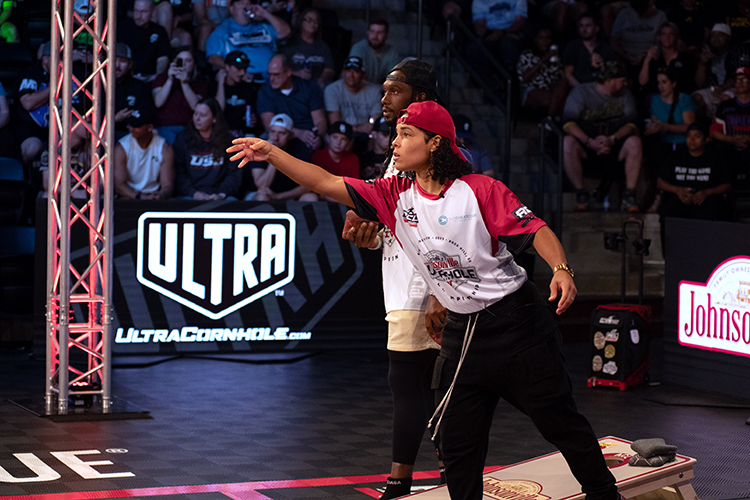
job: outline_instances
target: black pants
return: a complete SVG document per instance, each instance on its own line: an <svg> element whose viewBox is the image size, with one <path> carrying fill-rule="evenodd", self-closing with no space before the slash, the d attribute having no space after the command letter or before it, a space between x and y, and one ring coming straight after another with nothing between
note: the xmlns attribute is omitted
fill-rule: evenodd
<svg viewBox="0 0 750 500"><path fill-rule="evenodd" d="M393 429L392 462L408 465L414 465L424 436L427 423L434 410L434 398L431 383L435 360L440 352L436 349L429 349L421 351L411 352L389 351L389 366L388 381L393 397L394 408Z"/></svg>
<svg viewBox="0 0 750 500"><path fill-rule="evenodd" d="M473 340L463 364L440 427L440 447L446 468L447 484L452 500L480 500L482 496L482 474L488 447L489 433L495 408L501 397L529 416L544 438L559 449L589 500L615 500L617 493L614 477L607 467L593 430L585 417L578 413L571 392L571 383L563 363L561 337L551 310L534 285L528 282L516 292L477 314L465 315L451 313L444 328L441 354L436 363L435 380L438 390L436 397L442 399L454 376L467 323L477 321Z"/></svg>

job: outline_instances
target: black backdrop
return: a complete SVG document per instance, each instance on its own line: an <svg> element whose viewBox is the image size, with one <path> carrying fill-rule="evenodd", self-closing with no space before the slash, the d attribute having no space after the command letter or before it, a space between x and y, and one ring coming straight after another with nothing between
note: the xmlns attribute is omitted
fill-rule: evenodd
<svg viewBox="0 0 750 500"><path fill-rule="evenodd" d="M347 207L335 203L263 202L202 202L178 200L164 202L152 201L116 200L114 209L113 300L114 304L113 335L121 341L112 343L114 354L155 354L306 350L356 348L384 348L386 336L380 265L381 252L358 249L340 238ZM186 220L196 213L220 213L291 214L296 222L295 274L291 282L224 316L215 320L140 283L136 277L138 219L145 212L184 212ZM41 199L37 207L37 242L35 319L35 354L44 358L46 285L46 203ZM72 261L85 257L88 251L87 234L71 234ZM73 305L76 321L83 319L83 310ZM231 260L231 251L225 251L225 260ZM206 262L196 262L196 267L210 265Z"/></svg>
<svg viewBox="0 0 750 500"><path fill-rule="evenodd" d="M665 288L664 313L665 340L664 351L664 380L671 383L712 392L728 394L747 398L750 393L750 358L737 355L687 347L679 344L677 333L679 282L684 281L705 283L715 269L723 262L733 257L750 255L750 225L744 224L669 218L666 225Z"/></svg>

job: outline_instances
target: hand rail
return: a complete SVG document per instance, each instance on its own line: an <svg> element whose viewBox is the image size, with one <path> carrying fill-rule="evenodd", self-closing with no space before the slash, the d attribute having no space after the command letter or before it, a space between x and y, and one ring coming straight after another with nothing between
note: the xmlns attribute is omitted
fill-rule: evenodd
<svg viewBox="0 0 750 500"><path fill-rule="evenodd" d="M565 132L549 117L547 117L540 122L538 126L540 133L540 144L539 148L541 161L540 176L540 182L541 200L539 214L544 218L546 185L546 165L550 165L557 174L556 191L557 208L553 212L554 225L553 229L559 239L562 240L563 226L563 200L564 154L563 148ZM545 149L547 135L551 133L555 135L557 139L557 153L556 157L551 156Z"/></svg>
<svg viewBox="0 0 750 500"><path fill-rule="evenodd" d="M499 120L499 127L503 132L501 143L503 147L502 162L502 182L508 185L510 174L510 163L512 134L515 112L515 108L513 98L517 84L515 75L511 75L496 59L466 25L454 15L447 19L446 30L446 73L445 77L446 91L444 96L448 106L450 106L451 76L451 61L454 57L480 86L492 102L501 109L504 116ZM453 26L457 27L463 34L468 42L476 46L483 56L494 68L500 75L505 84L505 103L494 93L495 89L491 88L465 59L453 43Z"/></svg>

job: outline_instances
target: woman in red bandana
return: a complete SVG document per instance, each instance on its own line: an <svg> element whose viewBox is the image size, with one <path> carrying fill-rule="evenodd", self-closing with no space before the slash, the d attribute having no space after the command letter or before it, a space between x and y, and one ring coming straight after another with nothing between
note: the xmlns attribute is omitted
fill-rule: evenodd
<svg viewBox="0 0 750 500"><path fill-rule="evenodd" d="M433 332L441 347L434 378L441 401L430 424L434 434L440 429L440 448L445 463L448 488L452 499L477 500L482 499L482 474L494 409L501 397L528 415L544 437L561 451L588 500L614 500L619 498L614 478L605 464L598 442L587 419L577 412L561 350L561 337L552 309L513 258L530 244L553 269L549 302L560 296L556 312L561 315L573 302L577 291L561 243L544 222L534 216L503 183L486 176L473 174L471 165L465 162L455 143L455 128L449 113L436 102L414 102L399 116L393 154L395 167L405 175L369 181L336 176L290 156L266 142L253 138L235 139L229 150L243 167L248 161L267 161L301 185L354 208L362 218L381 222L389 227L438 300L450 311L441 332Z"/></svg>

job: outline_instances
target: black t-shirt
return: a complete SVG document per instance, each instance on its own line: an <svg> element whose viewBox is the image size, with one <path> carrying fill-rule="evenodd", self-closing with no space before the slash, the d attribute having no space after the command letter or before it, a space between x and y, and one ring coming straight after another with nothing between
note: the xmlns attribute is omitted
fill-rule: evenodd
<svg viewBox="0 0 750 500"><path fill-rule="evenodd" d="M49 87L50 76L48 72L44 71L40 63L37 63L25 70L22 74L19 80L19 84L16 90L14 102L14 117L13 122L18 125L38 130L47 129L49 122L49 106L47 102L35 110L29 111L25 110L20 102L20 98L25 95L34 93Z"/></svg>
<svg viewBox="0 0 750 500"><path fill-rule="evenodd" d="M248 105L250 108L250 112L257 115L257 95L260 84L242 81L236 85L232 86L225 84L224 88L226 101L224 111L224 115L229 128L237 135L238 131L243 137L247 134L260 135L263 131L262 121L257 116L255 127L250 127L247 115Z"/></svg>
<svg viewBox="0 0 750 500"><path fill-rule="evenodd" d="M117 81L115 85L115 114L125 108L138 109L148 105L153 105L153 101L149 86L145 83L135 78L128 74L122 81ZM127 130L127 120L123 120L115 123L115 129L121 131Z"/></svg>
<svg viewBox="0 0 750 500"><path fill-rule="evenodd" d="M117 41L128 44L132 52L133 58L132 74L155 75L157 58L164 56L169 57L170 51L169 39L165 29L161 26L153 22L149 22L147 26L143 28L138 27L132 19L128 18L122 21L117 28Z"/></svg>
<svg viewBox="0 0 750 500"><path fill-rule="evenodd" d="M681 4L669 11L667 18L678 26L681 40L689 47L694 46L700 46L704 43L705 29L711 27L710 21L710 17L702 6L699 6L695 9L691 11L685 9Z"/></svg>
<svg viewBox="0 0 750 500"><path fill-rule="evenodd" d="M750 103L742 103L736 98L722 101L718 106L713 127L721 126L723 133L730 136L741 135L750 135Z"/></svg>
<svg viewBox="0 0 750 500"><path fill-rule="evenodd" d="M375 179L380 178L385 167L384 164L386 160L386 154L379 154L371 150L369 150L364 153L360 159L360 178L364 180Z"/></svg>
<svg viewBox="0 0 750 500"><path fill-rule="evenodd" d="M692 156L684 146L673 153L663 165L659 174L660 178L675 186L692 188L697 191L715 187L732 181L732 173L721 148L716 145L709 143L703 155L698 157ZM664 193L664 196L677 196L672 193Z"/></svg>
<svg viewBox="0 0 750 500"><path fill-rule="evenodd" d="M563 66L573 66L573 76L581 83L590 83L595 81L595 76L598 72L601 65L596 66L592 63L598 64L598 58L594 58L592 53L585 46L582 39L576 39L569 43L565 48L563 55ZM597 41L594 50L594 54L601 56L602 62L616 59L616 55L610 45L602 41Z"/></svg>
<svg viewBox="0 0 750 500"><path fill-rule="evenodd" d="M732 0L723 9L719 9L719 15L713 20L717 23L724 23L730 26L732 37L732 44L737 45L745 41L750 40L750 21L744 13L742 13L737 5L737 2Z"/></svg>
<svg viewBox="0 0 750 500"><path fill-rule="evenodd" d="M297 138L291 138L284 149L288 154L305 162L309 162L311 154L310 149L306 146L304 142ZM271 191L275 193L282 193L294 189L300 185L296 183L278 169L270 186ZM268 164L267 162L252 162L244 168L255 169L261 169L265 170Z"/></svg>
<svg viewBox="0 0 750 500"><path fill-rule="evenodd" d="M656 59L651 60L649 67L649 79L647 83L643 88L646 94L654 93L658 93L657 77L660 69L668 67L675 73L677 80L677 88L681 91L687 93L694 91L696 86L695 81L696 66L693 58L687 52L679 52L677 57L667 64L662 56Z"/></svg>

